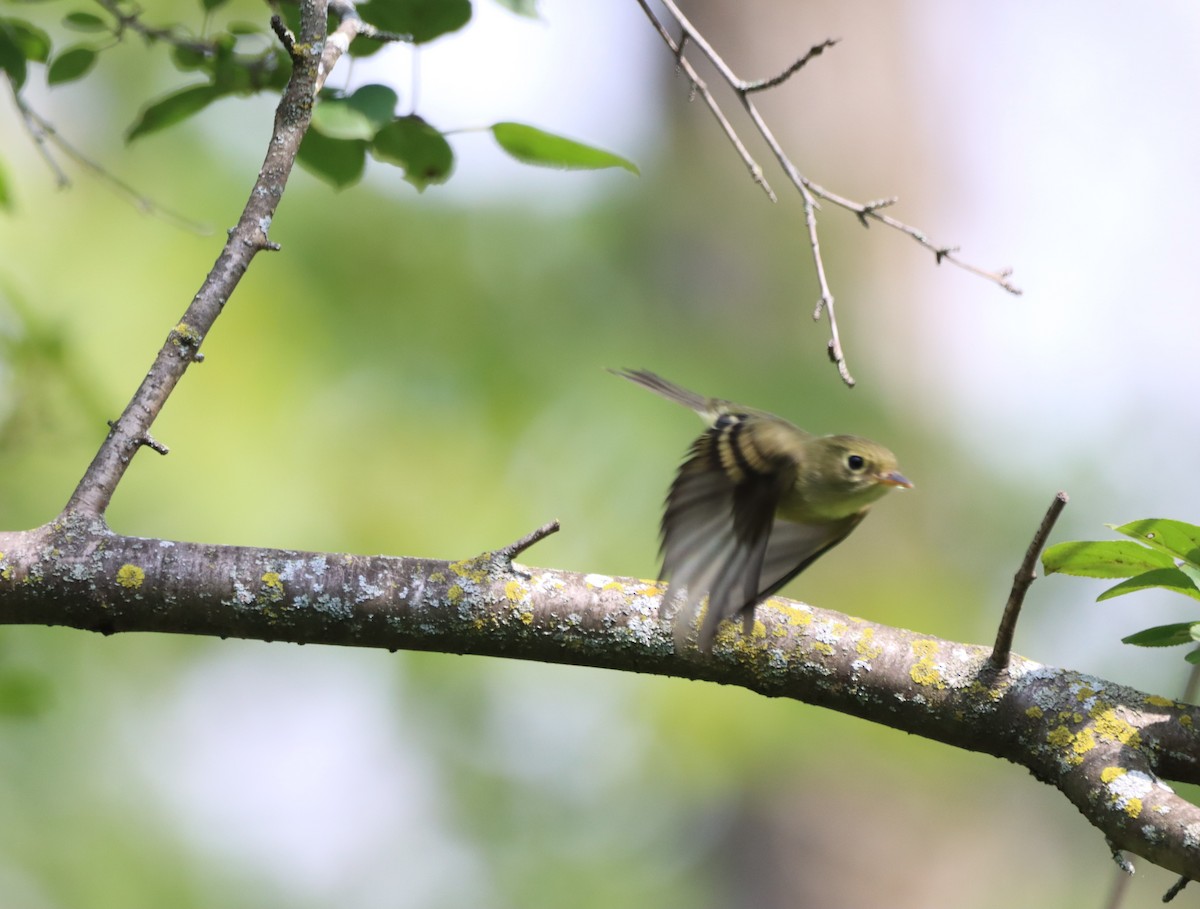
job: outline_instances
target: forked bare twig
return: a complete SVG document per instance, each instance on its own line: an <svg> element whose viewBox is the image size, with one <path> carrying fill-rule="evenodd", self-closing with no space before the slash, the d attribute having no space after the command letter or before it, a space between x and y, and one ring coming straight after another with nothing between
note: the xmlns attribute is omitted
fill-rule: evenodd
<svg viewBox="0 0 1200 909"><path fill-rule="evenodd" d="M670 49L695 89L704 99L756 181L776 200L762 176L762 169L750 154L705 84L685 56L683 51L688 43L695 44L733 91L780 166L800 194L820 292L813 319L825 313L830 325L829 355L847 386L855 385L847 365L838 330L833 296L828 283L818 240L816 212L820 201L827 201L853 213L865 227L873 220L908 236L932 253L937 264L946 261L995 283L1013 295L1022 291L1010 281L1011 269L991 271L967 262L958 255L958 247L936 244L921 230L883 213L882 209L897 202L895 198L859 203L827 189L804 176L793 163L751 99L753 93L779 86L815 57L836 44L838 39L828 39L817 44L779 74L767 79L750 81L739 78L712 46L687 18L673 0L658 0L680 29L680 40L673 39L668 28L649 5L648 0L637 0L658 33Z"/></svg>

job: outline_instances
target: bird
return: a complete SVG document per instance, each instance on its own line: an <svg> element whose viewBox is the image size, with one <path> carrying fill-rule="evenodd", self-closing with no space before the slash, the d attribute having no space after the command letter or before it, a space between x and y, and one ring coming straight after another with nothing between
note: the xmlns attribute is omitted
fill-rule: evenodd
<svg viewBox="0 0 1200 909"><path fill-rule="evenodd" d="M771 413L696 394L644 369L611 369L614 373L695 411L708 426L692 444L667 494L660 530L661 578L670 579L659 613L681 595L684 601L675 616L674 636L677 648L685 645L704 596L708 594L708 608L698 633L698 649L710 653L721 621L742 615L744 635L752 634L756 606L784 586L826 552L843 541L864 519L871 505L893 488L913 488L913 484L900 472L895 454L881 444L853 435L814 435Z"/></svg>

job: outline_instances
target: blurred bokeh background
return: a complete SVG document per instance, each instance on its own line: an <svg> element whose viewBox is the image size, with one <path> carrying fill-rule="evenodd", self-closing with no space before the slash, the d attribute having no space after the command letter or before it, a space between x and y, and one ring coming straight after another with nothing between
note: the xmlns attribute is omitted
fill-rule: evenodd
<svg viewBox="0 0 1200 909"><path fill-rule="evenodd" d="M485 132L459 133L452 182L419 195L387 167L340 195L297 171L271 232L283 251L258 258L154 430L171 456L140 455L115 497L111 525L134 535L320 550L462 558L509 541L553 517L564 529L526 555L531 564L652 577L660 499L697 425L692 416L604 373L603 366L646 366L700 391L771 409L813 430L858 432L891 445L917 490L887 499L851 541L817 563L788 592L811 603L961 641L988 642L1030 533L1059 488L1073 497L1054 538L1107 538L1105 524L1152 516L1200 519L1193 406L1200 382L1195 295L1200 9L1193 4L912 2L692 3L685 7L741 74L766 77L827 36L843 42L759 103L806 175L856 200L901 196L892 213L989 269L1012 264L1022 298L944 264L904 237L825 206L820 231L856 389L844 388L825 356L826 326L809 321L816 293L799 201L769 165L781 203L770 206L684 83L635 3L543 1L538 22L480 0L469 27L420 51L417 110L443 130L520 119L633 157L643 174L538 172L503 158ZM7 907L674 907L1103 905L1115 873L1103 840L1060 796L1018 768L809 707L706 684L474 658L5 627L0 652L8 693L0 726L0 904ZM66 137L161 204L214 228L200 236L143 214L77 169L73 189L59 192L10 104L0 104L0 148L16 207L0 220L0 526L26 528L53 518L211 264L255 176L271 121L271 98L221 101L186 126L124 146L121 136L143 104L187 80L133 40L78 85L49 91L34 76L27 97ZM1016 646L1026 656L1172 695L1183 690L1183 654L1123 647L1118 638L1147 625L1192 617L1185 602L1147 595L1094 604L1101 584L1054 577L1032 587ZM336 72L333 84L388 80L413 104L412 51L399 47ZM1123 906L1155 906L1173 877L1142 862ZM146 3L147 18L201 26L195 3ZM231 15L261 20L267 11L247 0Z"/></svg>

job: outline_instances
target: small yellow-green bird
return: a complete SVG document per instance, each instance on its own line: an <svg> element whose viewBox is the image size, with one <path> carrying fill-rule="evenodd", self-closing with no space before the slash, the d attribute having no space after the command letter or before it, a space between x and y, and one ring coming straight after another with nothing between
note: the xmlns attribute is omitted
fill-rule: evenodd
<svg viewBox="0 0 1200 909"><path fill-rule="evenodd" d="M665 607L684 588L684 602L675 617L676 646L684 644L705 593L710 601L697 641L701 651L710 652L720 621L742 614L744 634L752 633L755 607L849 535L866 516L869 506L894 487L911 488L913 484L899 471L895 455L881 444L853 435L815 436L772 414L743 407L724 400L702 397L643 369L612 371L698 413L709 426L693 443L668 493L661 525L662 574L672 585L661 601Z"/></svg>

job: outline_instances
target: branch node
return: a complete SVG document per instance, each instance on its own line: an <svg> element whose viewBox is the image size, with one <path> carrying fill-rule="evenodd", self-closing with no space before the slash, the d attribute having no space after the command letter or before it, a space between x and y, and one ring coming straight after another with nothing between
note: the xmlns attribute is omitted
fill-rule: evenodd
<svg viewBox="0 0 1200 909"><path fill-rule="evenodd" d="M1185 876L1181 876L1176 883L1166 891L1162 898L1162 902L1166 903L1170 902L1184 889L1191 879Z"/></svg>
<svg viewBox="0 0 1200 909"><path fill-rule="evenodd" d="M952 246L950 247L939 247L934 250L936 262L936 264L940 265L944 259L952 256L960 251L961 247L957 246Z"/></svg>
<svg viewBox="0 0 1200 909"><path fill-rule="evenodd" d="M869 217L875 214L880 210L898 203L899 199L898 195L870 201L860 207L855 213L862 226L869 229L870 226Z"/></svg>
<svg viewBox="0 0 1200 909"><path fill-rule="evenodd" d="M280 15L276 14L271 17L270 22L270 26L291 58L295 59L296 55L296 42L294 36L284 23Z"/></svg>
<svg viewBox="0 0 1200 909"><path fill-rule="evenodd" d="M1070 499L1065 492L1060 491L1055 496L1034 536L1014 577L1013 585L1000 622L994 647L989 659L990 666L998 673L1008 668L1016 625L1027 590L1036 578L1036 562L1055 523Z"/></svg>
<svg viewBox="0 0 1200 909"><path fill-rule="evenodd" d="M1132 862L1125 856L1120 848L1110 839L1106 837L1106 842L1111 851L1111 857L1121 871L1128 875L1133 875L1135 872L1135 868Z"/></svg>
<svg viewBox="0 0 1200 909"><path fill-rule="evenodd" d="M169 453L169 448L165 445L159 442L151 436L149 432L144 432L136 441L136 445L147 447L154 451L160 455L165 456Z"/></svg>

